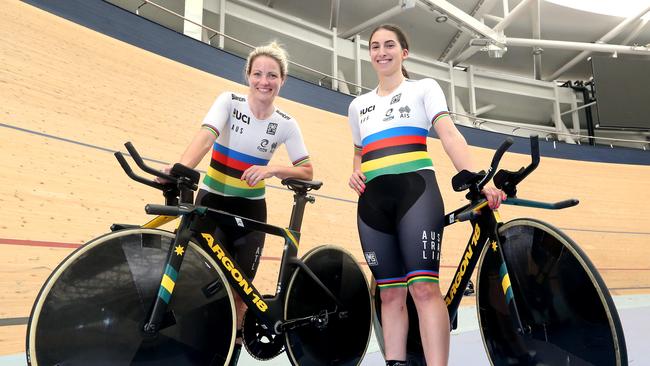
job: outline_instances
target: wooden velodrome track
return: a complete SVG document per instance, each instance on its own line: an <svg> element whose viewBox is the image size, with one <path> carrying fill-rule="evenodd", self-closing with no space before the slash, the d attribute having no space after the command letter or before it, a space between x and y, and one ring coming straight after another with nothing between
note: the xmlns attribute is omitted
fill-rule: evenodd
<svg viewBox="0 0 650 366"><path fill-rule="evenodd" d="M127 178L110 152L123 149L123 143L131 140L145 157L168 163L178 159L217 94L223 90L245 91L245 87L197 70L121 42L15 0L0 0L0 138L0 248L2 255L0 270L0 355L24 352L25 324L6 325L28 316L34 297L48 274L74 247L106 231L113 222L144 223L147 219L142 207L147 203L162 203L160 194ZM582 203L577 207L557 212L505 207L500 211L504 220L520 216L534 216L559 226L580 244L600 270L613 294L648 293L650 289L650 230L647 225L650 218L650 167L595 163L543 158L539 168L519 190L522 197L554 201L576 196ZM356 196L346 185L351 168L351 138L345 117L280 99L278 105L298 119L315 166L315 179L325 181L316 203L306 210L300 253L325 242L344 246L362 261L355 224ZM463 205L464 195L452 192L449 182L454 171L438 140L428 139L447 210ZM469 226L457 225L446 230L441 284L446 287L467 240ZM293 196L288 190L268 188L269 222L283 227L288 221ZM269 238L256 284L269 293L273 289L281 242ZM528 163L529 156L508 153L501 164L513 170ZM476 161L486 167L493 151L472 147ZM285 151L276 154L277 163L288 163ZM279 180L270 180L268 184L279 187ZM198 168L205 170L207 159Z"/></svg>

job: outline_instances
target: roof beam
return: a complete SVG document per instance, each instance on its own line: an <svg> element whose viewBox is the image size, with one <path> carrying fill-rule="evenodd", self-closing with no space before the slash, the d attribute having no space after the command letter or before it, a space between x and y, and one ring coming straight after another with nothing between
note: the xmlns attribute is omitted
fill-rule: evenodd
<svg viewBox="0 0 650 366"><path fill-rule="evenodd" d="M594 43L577 42L553 40L530 39L518 38L506 38L505 43L508 46L539 47L543 47L556 49L577 50L582 50L587 53L598 52L629 54L645 55L650 56L650 47L646 46L634 46ZM487 42L487 40L478 40L480 41Z"/></svg>
<svg viewBox="0 0 650 366"><path fill-rule="evenodd" d="M492 30L494 32L502 32L506 28L528 7L531 2L536 0L523 0L498 23ZM478 51L480 50L480 47L469 47L453 60L453 64L456 65L466 60L472 56Z"/></svg>
<svg viewBox="0 0 650 366"><path fill-rule="evenodd" d="M620 23L606 34L594 43L596 44L605 43L615 37L624 30L632 23L650 11L650 6L648 6L635 15L626 19ZM547 80L555 80L564 73L591 54L591 51L586 49L580 53L567 63L555 71L552 75L547 78Z"/></svg>
<svg viewBox="0 0 650 366"><path fill-rule="evenodd" d="M438 59L440 61L447 62L465 47L469 41L471 34L460 29L459 29L454 36ZM493 8L498 0L480 0L469 15L479 19L488 15L487 13Z"/></svg>
<svg viewBox="0 0 650 366"><path fill-rule="evenodd" d="M389 9L384 12L379 14L352 28L344 32L338 33L340 38L348 39L361 32L376 25L381 24L396 15L402 12L415 6L415 0L399 0L397 5Z"/></svg>
<svg viewBox="0 0 650 366"><path fill-rule="evenodd" d="M635 28L622 42L623 45L626 45L633 41L640 33L643 29L648 23L648 20L644 19L641 19L638 24Z"/></svg>
<svg viewBox="0 0 650 366"><path fill-rule="evenodd" d="M467 28L470 31L478 36L487 38L496 43L500 43L501 39L500 35L492 29L470 15L445 0L420 0L417 4L422 7L431 11L437 11L446 15L459 25L459 27Z"/></svg>

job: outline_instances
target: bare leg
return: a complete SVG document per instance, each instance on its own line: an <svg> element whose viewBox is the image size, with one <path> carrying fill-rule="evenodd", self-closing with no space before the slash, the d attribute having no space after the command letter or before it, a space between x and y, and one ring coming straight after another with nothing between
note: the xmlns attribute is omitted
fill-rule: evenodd
<svg viewBox="0 0 650 366"><path fill-rule="evenodd" d="M239 334L243 324L243 317L246 310L247 306L242 300L238 293L233 291L233 295L235 303L236 317L236 328ZM228 366L233 366L237 365L243 341L241 337L237 336L235 340L235 347L230 361Z"/></svg>
<svg viewBox="0 0 650 366"><path fill-rule="evenodd" d="M395 287L380 290L382 327L385 347L385 358L388 360L406 360L406 342L408 330L408 314L406 306L406 299L407 291L406 287Z"/></svg>
<svg viewBox="0 0 650 366"><path fill-rule="evenodd" d="M450 337L450 326L448 313L446 305L443 300L438 283L429 282L417 282L408 287L417 309L419 320L420 332L426 360L428 366L436 366L447 365L448 361Z"/></svg>

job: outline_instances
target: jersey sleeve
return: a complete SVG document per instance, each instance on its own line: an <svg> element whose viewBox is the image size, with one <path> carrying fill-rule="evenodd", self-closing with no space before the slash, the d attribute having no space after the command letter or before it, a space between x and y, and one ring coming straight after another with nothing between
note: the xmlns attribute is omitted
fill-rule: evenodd
<svg viewBox="0 0 650 366"><path fill-rule="evenodd" d="M296 121L292 119L291 128L287 135L287 140L286 138L285 144L288 154L293 166L299 166L304 165L310 162L310 158L307 150L302 136L301 131Z"/></svg>
<svg viewBox="0 0 650 366"><path fill-rule="evenodd" d="M424 104L426 116L433 126L439 118L449 115L448 108L445 96L439 84L434 79L426 79L422 81L425 83L424 92Z"/></svg>
<svg viewBox="0 0 650 366"><path fill-rule="evenodd" d="M202 127L207 129L214 133L216 138L220 135L224 128L230 115L232 98L231 97L232 93L224 92L216 98L215 102L213 103L203 120Z"/></svg>
<svg viewBox="0 0 650 366"><path fill-rule="evenodd" d="M362 142L361 138L359 122L358 117L359 116L355 101L356 101L356 98L350 105L348 109L348 122L350 126L352 133L354 147L355 151L360 151L362 148Z"/></svg>

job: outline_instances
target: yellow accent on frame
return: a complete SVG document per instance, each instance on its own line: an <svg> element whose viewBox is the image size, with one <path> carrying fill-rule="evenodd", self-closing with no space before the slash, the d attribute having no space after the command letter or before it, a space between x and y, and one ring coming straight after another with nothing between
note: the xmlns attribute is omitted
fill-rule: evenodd
<svg viewBox="0 0 650 366"><path fill-rule="evenodd" d="M509 289L511 285L509 277L509 274L506 274L502 280L502 287L504 294L507 293L508 287Z"/></svg>
<svg viewBox="0 0 650 366"><path fill-rule="evenodd" d="M172 293L175 285L174 281L166 274L163 277L161 284L170 294Z"/></svg>

